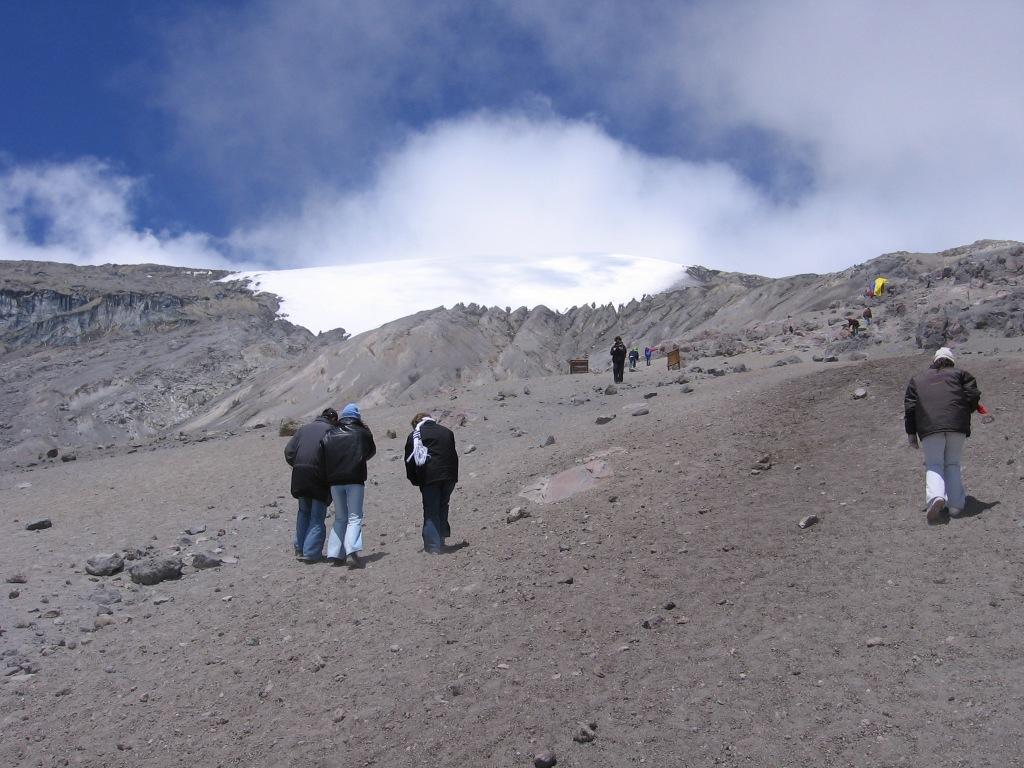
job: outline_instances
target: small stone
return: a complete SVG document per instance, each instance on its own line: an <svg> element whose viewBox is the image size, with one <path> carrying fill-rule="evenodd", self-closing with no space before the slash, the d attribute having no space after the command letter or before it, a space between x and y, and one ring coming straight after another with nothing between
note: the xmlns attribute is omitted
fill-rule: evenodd
<svg viewBox="0 0 1024 768"><path fill-rule="evenodd" d="M574 584L574 577L571 576L558 580L558 584L569 585Z"/></svg>
<svg viewBox="0 0 1024 768"><path fill-rule="evenodd" d="M16 584L23 584L27 583L27 578L24 574L19 572L10 575L5 578L5 583Z"/></svg>
<svg viewBox="0 0 1024 768"><path fill-rule="evenodd" d="M147 703L149 700L149 693L147 692L143 692L138 698L139 702L143 703Z"/></svg>
<svg viewBox="0 0 1024 768"><path fill-rule="evenodd" d="M230 602L234 599L232 595L226 595L221 598L222 602Z"/></svg>
<svg viewBox="0 0 1024 768"><path fill-rule="evenodd" d="M393 439L397 438L397 433L396 431L392 429L388 429L385 434L388 439Z"/></svg>
<svg viewBox="0 0 1024 768"><path fill-rule="evenodd" d="M814 514L803 517L798 523L798 528L805 529L814 525L819 522L819 517Z"/></svg>
<svg viewBox="0 0 1024 768"><path fill-rule="evenodd" d="M535 768L553 768L553 766L557 765L557 758L554 752L550 750L545 750L534 756L533 764Z"/></svg>
<svg viewBox="0 0 1024 768"><path fill-rule="evenodd" d="M50 519L43 518L32 522L26 525L24 529L29 531L46 529L52 527L52 523Z"/></svg>
<svg viewBox="0 0 1024 768"><path fill-rule="evenodd" d="M646 619L642 623L642 627L646 629L653 629L659 626L664 623L664 616L657 615Z"/></svg>
<svg viewBox="0 0 1024 768"><path fill-rule="evenodd" d="M85 571L89 574L95 576L108 576L113 575L121 571L124 565L124 561L120 554L114 553L107 554L98 554L91 557L86 561Z"/></svg>
<svg viewBox="0 0 1024 768"><path fill-rule="evenodd" d="M180 559L170 558L157 560L151 560L136 565L129 569L130 578L135 583L143 585L153 585L166 580L173 580L181 577L183 565Z"/></svg>
<svg viewBox="0 0 1024 768"><path fill-rule="evenodd" d="M603 425L608 423L612 421L615 417L615 415L608 416L598 416L594 422L599 425Z"/></svg>
<svg viewBox="0 0 1024 768"><path fill-rule="evenodd" d="M662 605L663 609L668 610L673 610L676 606L676 604L672 601L667 601Z"/></svg>
<svg viewBox="0 0 1024 768"><path fill-rule="evenodd" d="M578 743L589 743L595 740L597 734L587 726L581 726L573 736L573 740Z"/></svg>
<svg viewBox="0 0 1024 768"><path fill-rule="evenodd" d="M341 722L345 719L346 715L345 711L341 709L336 709L332 714L332 722L336 724Z"/></svg>
<svg viewBox="0 0 1024 768"><path fill-rule="evenodd" d="M220 567L223 563L221 559L215 556L204 553L198 553L193 556L192 566L197 569L207 569Z"/></svg>
<svg viewBox="0 0 1024 768"><path fill-rule="evenodd" d="M447 686L448 691L454 698L463 694L464 690L461 684L456 683L452 683Z"/></svg>
<svg viewBox="0 0 1024 768"><path fill-rule="evenodd" d="M389 651L393 653L397 653L401 650L399 646L397 644L393 644L389 646Z"/></svg>
<svg viewBox="0 0 1024 768"><path fill-rule="evenodd" d="M199 525L194 525L184 530L186 534L194 536L203 533L207 530L207 526L204 524Z"/></svg>
<svg viewBox="0 0 1024 768"><path fill-rule="evenodd" d="M161 594L154 594L152 601L154 605L160 605L169 602L173 600L173 598L169 596Z"/></svg>
<svg viewBox="0 0 1024 768"><path fill-rule="evenodd" d="M650 392L643 395L644 400L645 399L650 399L657 396L659 394L656 392Z"/></svg>
<svg viewBox="0 0 1024 768"><path fill-rule="evenodd" d="M114 620L111 616L107 615L99 615L94 620L94 627L97 629L113 624Z"/></svg>
<svg viewBox="0 0 1024 768"><path fill-rule="evenodd" d="M873 637L866 640L866 645L870 648L884 645L884 640L880 637Z"/></svg>
<svg viewBox="0 0 1024 768"><path fill-rule="evenodd" d="M15 589L16 590L11 590L8 595L9 599L15 599L19 597L20 595L20 591Z"/></svg>
<svg viewBox="0 0 1024 768"><path fill-rule="evenodd" d="M608 385L604 390L604 395L614 395L618 393L618 388L613 385Z"/></svg>
<svg viewBox="0 0 1024 768"><path fill-rule="evenodd" d="M506 523L509 524L520 520L529 517L530 515L529 511L522 507L514 507L506 514Z"/></svg>
<svg viewBox="0 0 1024 768"><path fill-rule="evenodd" d="M470 454L476 452L477 448L475 444L467 444L463 450L463 454Z"/></svg>
<svg viewBox="0 0 1024 768"><path fill-rule="evenodd" d="M852 394L853 399L862 399L866 398L867 394L867 390L863 387L859 387L854 390Z"/></svg>
<svg viewBox="0 0 1024 768"><path fill-rule="evenodd" d="M66 463L67 462L71 462L76 461L77 457L75 453L66 453L61 456L61 461Z"/></svg>
<svg viewBox="0 0 1024 768"><path fill-rule="evenodd" d="M52 448L47 450L46 454L45 454L47 458L56 458L59 454L59 450L56 448Z"/></svg>
<svg viewBox="0 0 1024 768"><path fill-rule="evenodd" d="M649 409L645 406L640 406L642 407L637 408L632 411L631 415L635 417L638 416L648 415L650 413Z"/></svg>
<svg viewBox="0 0 1024 768"><path fill-rule="evenodd" d="M554 435L549 435L540 442L540 447L546 447L555 444L556 441Z"/></svg>

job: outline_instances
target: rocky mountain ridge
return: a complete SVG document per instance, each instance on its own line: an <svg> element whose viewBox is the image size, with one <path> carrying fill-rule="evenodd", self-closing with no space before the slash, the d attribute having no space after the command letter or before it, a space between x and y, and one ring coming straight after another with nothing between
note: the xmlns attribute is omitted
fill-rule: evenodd
<svg viewBox="0 0 1024 768"><path fill-rule="evenodd" d="M776 279L695 267L672 289L621 305L583 305L559 313L542 306L512 310L470 304L424 311L351 338L341 330L316 336L277 317L279 301L271 294L253 294L243 283L215 282L227 274L149 265L92 267L0 261L0 342L2 346L0 461L27 464L50 452L65 455L157 440L181 439L307 417L325 405L357 400L366 406L417 401L474 387L567 371L567 359L588 356L594 371L606 370L612 337L619 334L631 345L681 350L688 368L727 370L823 359L845 354L881 356L939 344L1019 337L1024 331L1024 245L1010 241L983 241L936 254L892 253L834 274L808 274ZM864 293L879 275L891 279L887 294L869 300ZM846 319L859 316L871 305L875 321L853 334Z"/></svg>

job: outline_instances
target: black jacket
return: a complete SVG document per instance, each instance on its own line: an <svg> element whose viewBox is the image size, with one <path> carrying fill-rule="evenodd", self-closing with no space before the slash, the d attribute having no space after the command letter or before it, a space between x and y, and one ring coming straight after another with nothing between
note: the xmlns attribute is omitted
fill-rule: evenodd
<svg viewBox="0 0 1024 768"><path fill-rule="evenodd" d="M311 423L303 426L292 437L285 448L285 459L292 468L291 493L294 498L311 497L327 503L330 499L330 490L323 478L319 461L319 450L320 442L324 436L334 425L322 416Z"/></svg>
<svg viewBox="0 0 1024 768"><path fill-rule="evenodd" d="M329 431L320 441L319 465L327 485L365 484L367 477L367 461L375 455L376 449L371 431L359 419L344 417L339 420L337 427Z"/></svg>
<svg viewBox="0 0 1024 768"><path fill-rule="evenodd" d="M407 477L414 486L427 485L448 480L457 482L459 461L453 431L430 420L420 430L421 439L429 454L428 458L423 466L417 466L410 458L413 448L413 433L409 434L406 442L404 455Z"/></svg>
<svg viewBox="0 0 1024 768"><path fill-rule="evenodd" d="M610 353L614 363L624 363L627 354L627 350L624 344L619 343L612 346Z"/></svg>
<svg viewBox="0 0 1024 768"><path fill-rule="evenodd" d="M908 434L916 434L922 438L938 432L959 432L970 436L971 415L977 409L981 395L974 377L966 371L950 367L937 368L931 367L910 379L905 396L905 429Z"/></svg>

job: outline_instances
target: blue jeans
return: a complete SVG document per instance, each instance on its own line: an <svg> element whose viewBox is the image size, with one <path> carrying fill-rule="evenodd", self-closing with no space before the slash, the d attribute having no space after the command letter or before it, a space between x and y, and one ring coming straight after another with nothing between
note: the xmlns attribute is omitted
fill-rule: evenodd
<svg viewBox="0 0 1024 768"><path fill-rule="evenodd" d="M439 553L445 540L451 534L448 518L450 497L456 485L455 481L448 480L426 485L420 487L423 507L423 523L422 534L425 552Z"/></svg>
<svg viewBox="0 0 1024 768"><path fill-rule="evenodd" d="M335 519L328 541L327 554L328 558L344 559L348 554L360 552L362 548L363 503L365 488L364 484L331 485L331 492L335 507Z"/></svg>
<svg viewBox="0 0 1024 768"><path fill-rule="evenodd" d="M940 432L923 437L920 442L926 469L926 505L936 498L943 498L954 514L963 513L966 501L966 496L962 481L961 470L961 458L966 439L965 433L949 432Z"/></svg>
<svg viewBox="0 0 1024 768"><path fill-rule="evenodd" d="M298 501L298 508L296 524L296 532L293 544L296 551L301 550L303 557L312 560L319 560L322 556L322 550L326 534L325 521L327 503L311 497L300 497Z"/></svg>

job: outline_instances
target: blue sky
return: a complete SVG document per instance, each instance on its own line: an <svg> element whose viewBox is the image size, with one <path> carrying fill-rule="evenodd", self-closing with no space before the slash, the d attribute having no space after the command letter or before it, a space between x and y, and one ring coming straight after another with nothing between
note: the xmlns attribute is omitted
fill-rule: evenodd
<svg viewBox="0 0 1024 768"><path fill-rule="evenodd" d="M0 3L0 258L48 258L90 263L115 260L249 267L293 267L422 258L534 260L560 254L615 253L773 274L834 269L892 250L935 250L982 238L1024 238L1018 189L1024 162L1018 127L1024 123L1024 75L1014 31L1024 27L1024 6L1015 2L878 1L674 2L495 0L488 2L145 2L38 2Z"/></svg>

